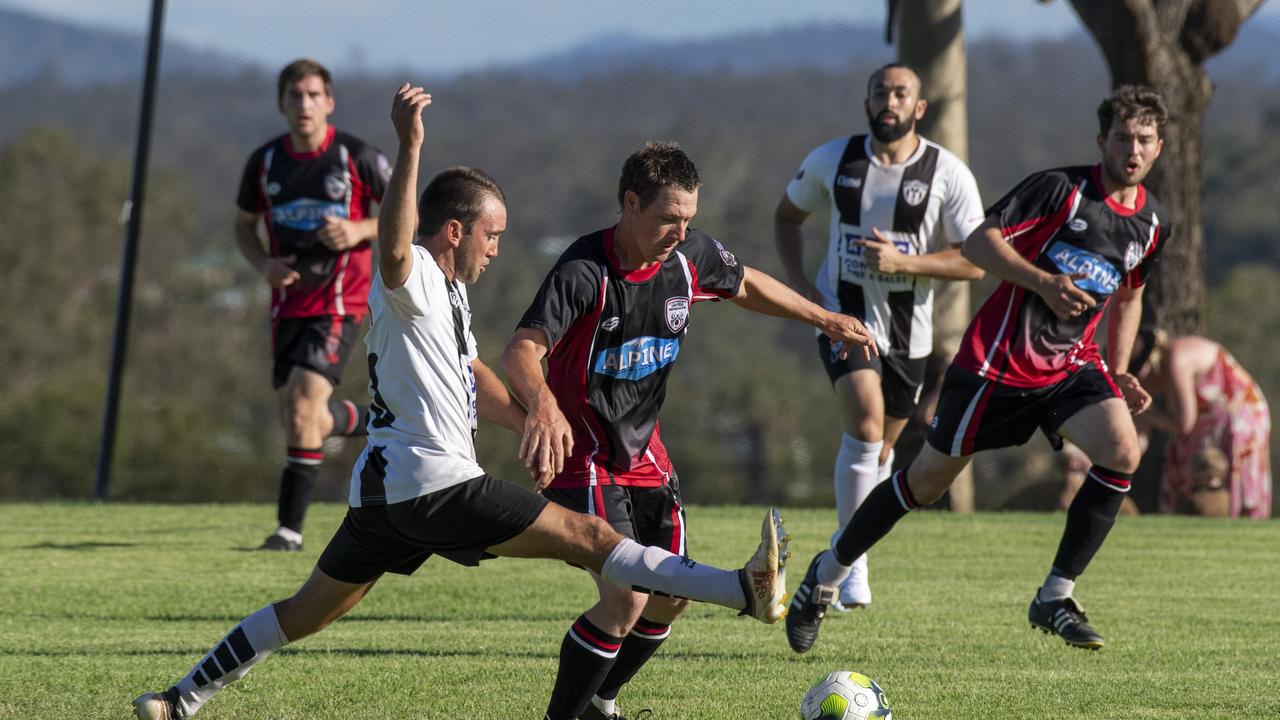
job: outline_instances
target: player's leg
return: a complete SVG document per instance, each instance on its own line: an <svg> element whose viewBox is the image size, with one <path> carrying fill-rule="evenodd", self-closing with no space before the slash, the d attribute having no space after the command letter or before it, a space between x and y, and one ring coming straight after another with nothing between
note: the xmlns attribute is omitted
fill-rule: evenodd
<svg viewBox="0 0 1280 720"><path fill-rule="evenodd" d="M1072 597L1076 578L1082 574L1107 537L1129 488L1141 456L1137 434L1130 414L1123 400L1116 396L1089 404L1075 412L1059 427L1058 432L1078 446L1093 462L1084 481L1067 510L1067 522L1051 569L1028 609L1031 622L1044 630L1058 634L1070 645L1094 649L1103 647L1103 639L1089 624L1082 608Z"/></svg>
<svg viewBox="0 0 1280 720"><path fill-rule="evenodd" d="M219 691L245 675L250 669L283 646L319 631L355 606L373 585L374 581L353 584L335 580L316 568L303 586L290 598L264 607L241 621L195 665L187 675L165 691L144 694L134 701L134 715L142 720L181 720L192 716Z"/></svg>
<svg viewBox="0 0 1280 720"><path fill-rule="evenodd" d="M277 513L278 529L262 544L262 549L291 551L301 549L303 525L324 456L323 442L333 424L327 406L334 387L324 375L295 364L289 371L284 384L279 391L279 406L287 443L286 462L281 474Z"/></svg>

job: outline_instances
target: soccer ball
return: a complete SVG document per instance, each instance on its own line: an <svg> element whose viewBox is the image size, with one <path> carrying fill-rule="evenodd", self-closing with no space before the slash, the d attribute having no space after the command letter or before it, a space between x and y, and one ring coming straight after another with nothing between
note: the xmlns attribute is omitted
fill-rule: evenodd
<svg viewBox="0 0 1280 720"><path fill-rule="evenodd" d="M838 671L829 674L810 688L802 700L800 708L802 720L891 720L892 716L886 696L877 683L862 674L846 671Z"/></svg>

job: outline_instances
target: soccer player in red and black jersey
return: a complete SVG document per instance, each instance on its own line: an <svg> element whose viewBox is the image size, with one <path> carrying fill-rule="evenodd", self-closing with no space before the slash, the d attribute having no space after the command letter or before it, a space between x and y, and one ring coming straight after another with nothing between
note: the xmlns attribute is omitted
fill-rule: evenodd
<svg viewBox="0 0 1280 720"><path fill-rule="evenodd" d="M334 108L331 73L316 61L303 59L285 66L278 78L278 106L290 130L254 151L246 165L238 194L235 239L240 252L272 288L271 311L274 364L273 381L288 445L278 504L278 529L265 540L262 550L301 550L303 522L323 456L323 440L330 435L364 435L367 408L345 400L329 402L350 355L366 307L371 278L371 241L377 236L377 222L371 212L372 204L381 200L391 170L384 156L375 148L327 123ZM265 249L256 229L261 221L268 237Z"/></svg>
<svg viewBox="0 0 1280 720"><path fill-rule="evenodd" d="M676 474L661 439L657 417L665 397L666 383L690 323L694 303L729 299L748 310L807 322L831 338L870 357L875 345L859 320L818 306L762 272L746 267L714 237L688 226L696 212L700 181L694 163L675 144L653 143L634 153L624 164L617 195L622 211L617 225L579 238L553 266L503 354L502 364L516 395L529 409L519 453L546 497L571 509L601 517L623 535L687 557L684 516ZM573 623L561 645L559 671L546 716L551 720L619 717L615 701L620 689L658 649L688 601L667 596L650 595L613 584L593 572L601 600ZM548 359L545 379L540 363Z"/></svg>
<svg viewBox="0 0 1280 720"><path fill-rule="evenodd" d="M804 653L812 646L831 598L850 565L911 510L939 499L974 452L1023 444L1039 427L1057 449L1067 437L1095 462L1068 511L1066 527L1047 578L1030 603L1030 623L1062 637L1070 645L1098 650L1104 643L1073 596L1075 582L1105 540L1138 465L1141 451L1131 415L1143 412L1152 400L1129 370L1130 353L1140 320L1143 288L1161 251L1172 237L1166 212L1141 184L1161 151L1167 112L1158 94L1140 86L1121 86L1099 106L1101 164L1048 170L1030 176L987 211L987 220L965 240L963 255L1003 281L973 319L945 380L927 444L910 467L874 489L832 548L816 555L794 597L787 619L787 636L793 650ZM1093 337L1109 303L1106 362Z"/></svg>

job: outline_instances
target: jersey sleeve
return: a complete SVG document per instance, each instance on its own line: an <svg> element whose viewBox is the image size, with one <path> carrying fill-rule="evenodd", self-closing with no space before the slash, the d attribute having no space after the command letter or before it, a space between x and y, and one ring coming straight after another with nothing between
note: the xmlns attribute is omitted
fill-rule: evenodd
<svg viewBox="0 0 1280 720"><path fill-rule="evenodd" d="M687 238L679 247L680 251L688 260L691 266L693 285L693 301L717 300L735 297L738 293L744 276L744 268L734 254L725 249L722 243L707 233L691 229Z"/></svg>
<svg viewBox="0 0 1280 720"><path fill-rule="evenodd" d="M942 250L961 245L964 241L984 220L984 213L976 180L968 167L957 160L954 164L942 208L942 216L944 232L936 250Z"/></svg>
<svg viewBox="0 0 1280 720"><path fill-rule="evenodd" d="M829 195L826 180L829 166L828 155L828 145L823 145L811 151L789 183L786 189L786 195L789 201L800 210L813 213Z"/></svg>
<svg viewBox="0 0 1280 720"><path fill-rule="evenodd" d="M243 171L236 202L238 208L244 212L253 213L261 213L265 211L259 179L262 167L263 152L259 150L254 152L248 160Z"/></svg>
<svg viewBox="0 0 1280 720"><path fill-rule="evenodd" d="M1059 171L1044 171L1029 176L987 210L986 216L997 221L1005 239L1010 241L1022 233L1050 220L1056 211L1069 196L1073 186L1066 174Z"/></svg>
<svg viewBox="0 0 1280 720"><path fill-rule="evenodd" d="M1158 223L1153 223L1153 229L1150 242L1140 263L1126 274L1124 281L1125 286L1131 288L1138 288L1144 286L1150 276L1155 270L1161 254L1164 248L1173 236L1172 227Z"/></svg>
<svg viewBox="0 0 1280 720"><path fill-rule="evenodd" d="M426 316L431 309L429 300L436 285L443 279L442 275L426 272L427 264L431 260L426 250L420 246L412 245L410 256L412 267L404 284L394 289L386 289L379 271L377 281L385 295L387 306L395 315L403 319Z"/></svg>
<svg viewBox="0 0 1280 720"><path fill-rule="evenodd" d="M589 313L597 302L600 289L599 277L593 270L592 263L582 259L566 259L562 257L547 275L531 304L518 323L518 327L541 329L546 335L549 349L553 350L577 319Z"/></svg>
<svg viewBox="0 0 1280 720"><path fill-rule="evenodd" d="M391 166L384 154L372 145L362 144L356 158L356 169L361 181L368 189L370 197L377 202L381 202L391 175Z"/></svg>

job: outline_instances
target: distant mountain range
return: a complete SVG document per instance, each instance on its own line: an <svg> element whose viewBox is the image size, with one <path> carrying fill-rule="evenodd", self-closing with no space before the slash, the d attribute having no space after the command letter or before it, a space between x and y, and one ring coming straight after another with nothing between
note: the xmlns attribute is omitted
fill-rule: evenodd
<svg viewBox="0 0 1280 720"><path fill-rule="evenodd" d="M495 68L566 80L642 67L685 73L723 71L741 74L808 67L836 71L858 60L890 56L881 27L826 24L819 26L796 26L716 38L670 41L658 41L633 35L615 34L509 66ZM77 24L0 7L0 87L11 86L41 77L56 78L64 85L79 86L137 78L141 72L145 45L144 35ZM1209 64L1213 73L1255 73L1260 80L1280 81L1280 19L1268 17L1251 19L1231 48ZM232 78L256 66L254 62L214 49L195 48L180 42L168 41L162 53L162 71L167 75L192 73ZM1010 44L1023 45L1015 39L986 39L970 43L971 53ZM1096 53L1091 41L1082 31L1062 41Z"/></svg>

